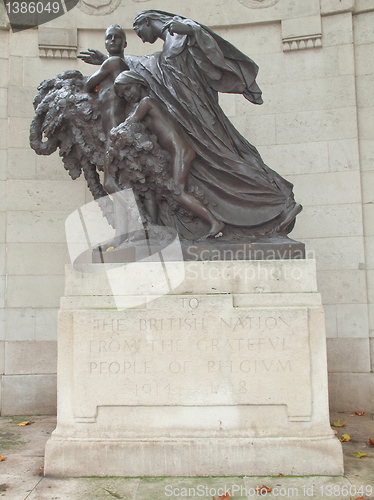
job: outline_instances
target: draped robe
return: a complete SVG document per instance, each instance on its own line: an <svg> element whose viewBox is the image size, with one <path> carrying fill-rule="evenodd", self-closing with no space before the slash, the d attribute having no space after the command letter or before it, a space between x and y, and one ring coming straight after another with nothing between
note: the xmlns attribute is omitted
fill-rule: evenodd
<svg viewBox="0 0 374 500"><path fill-rule="evenodd" d="M181 22L188 24L193 30L193 35L167 34L162 51L148 56L124 56L130 69L141 75L148 83L151 90L164 104L168 111L181 126L188 141L194 149L197 155L188 176L188 184L196 186L203 191L210 211L219 219L230 225L242 227L257 226L268 223L295 204L291 184L264 164L256 148L252 145L238 132L224 113L218 103L218 92L240 93L255 104L262 104L261 93L255 81L258 69L255 63L233 46L206 27L188 19L180 18Z"/></svg>

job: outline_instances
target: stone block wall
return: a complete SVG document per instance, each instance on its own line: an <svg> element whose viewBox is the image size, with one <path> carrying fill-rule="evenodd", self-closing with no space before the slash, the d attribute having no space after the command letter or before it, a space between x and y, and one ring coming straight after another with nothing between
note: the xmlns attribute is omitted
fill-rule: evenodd
<svg viewBox="0 0 374 500"><path fill-rule="evenodd" d="M335 409L362 409L374 412L374 379L372 371L374 346L374 194L374 141L372 121L374 102L374 7L370 0L278 0L236 0L228 5L217 0L197 1L154 0L151 5L134 0L130 2L111 0L105 14L95 8L95 2L83 1L68 13L43 26L16 33L10 32L5 13L0 13L0 363L2 414L53 413L55 409L56 335L57 312L64 285L64 265L69 262L63 224L68 214L91 199L83 180L71 181L57 153L48 157L38 157L28 146L29 125L33 115L32 100L41 81L67 69L77 69L89 75L96 69L75 59L76 52L91 46L104 51L104 30L110 23L119 22L128 34L128 53L141 54L160 50L161 44L142 44L131 28L135 14L146 7L179 13L210 26L257 62L260 67L258 82L263 91L264 104L256 107L237 95L219 95L222 107L235 125L252 144L256 145L267 164L294 183L296 199L304 206L291 237L305 242L310 256L315 252L320 290L323 297L327 327L331 406Z"/></svg>
<svg viewBox="0 0 374 500"><path fill-rule="evenodd" d="M373 119L374 113L374 31L373 27L374 19L373 7L368 11L370 6L368 1L357 2L361 8L353 18L355 55L356 83L360 162L361 170L364 239L366 263L366 278L368 297L369 337L371 360L371 371L374 372L374 208L374 123ZM361 376L360 382L368 391L373 390L374 384L373 378L367 375Z"/></svg>

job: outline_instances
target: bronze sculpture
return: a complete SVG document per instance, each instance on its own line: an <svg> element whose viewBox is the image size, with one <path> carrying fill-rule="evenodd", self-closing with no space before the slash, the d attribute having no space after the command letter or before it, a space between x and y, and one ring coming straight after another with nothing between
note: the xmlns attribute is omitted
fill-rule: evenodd
<svg viewBox="0 0 374 500"><path fill-rule="evenodd" d="M99 170L104 168L107 177L115 180L112 193L129 186L135 187L146 223L176 228L182 239L195 240L206 237L220 236L219 241L253 241L261 237L275 235L285 236L292 230L297 214L303 209L294 199L291 184L264 164L256 148L240 135L223 112L218 103L218 92L239 93L254 104L262 104L261 92L255 80L259 68L254 62L208 28L184 17L154 10L140 12L134 21L134 28L143 42L153 43L160 37L164 42L162 51L148 56L123 55L123 64L132 72L119 74L114 84L117 94L123 97L123 114L132 116L111 131L109 142L103 149L107 151L105 168L103 158L97 161L85 153L82 162L94 176L93 165ZM47 154L59 145L66 169L76 174L77 167L69 168L69 156L74 148L61 148L64 141L64 127L52 126L53 121L74 120L79 111L75 108L56 117L49 107L57 104L61 98L55 88L62 83L65 93L79 92L87 108L86 115L93 121L97 135L103 133L99 118L100 108L95 94L83 94L88 84L79 72L66 72L48 83L43 82L35 102L36 113L31 129L31 145L40 154ZM78 57L90 64L105 64L106 57L98 51L89 49ZM150 101L165 120L164 131L155 127L150 118ZM98 198L112 189L104 183L104 190L97 186L93 197ZM116 225L121 216L124 206L117 208ZM159 170L159 178L152 177L152 169ZM47 144L41 141L42 133L49 139ZM112 221L108 207L104 207L107 217ZM102 144L99 140L100 156L104 156ZM145 108L148 102L148 111L141 113L138 108ZM174 140L165 140L173 132ZM186 156L185 161L179 157L182 152ZM174 148L176 139L180 148ZM114 205L122 205L114 199Z"/></svg>

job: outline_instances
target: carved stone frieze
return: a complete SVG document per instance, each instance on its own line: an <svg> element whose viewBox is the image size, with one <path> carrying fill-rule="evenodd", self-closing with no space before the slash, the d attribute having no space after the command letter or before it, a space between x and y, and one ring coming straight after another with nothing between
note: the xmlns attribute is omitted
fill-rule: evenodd
<svg viewBox="0 0 374 500"><path fill-rule="evenodd" d="M246 7L251 8L263 8L270 7L274 5L280 1L278 0L238 0L239 2L240 3Z"/></svg>
<svg viewBox="0 0 374 500"><path fill-rule="evenodd" d="M54 28L47 28L39 27L38 32L39 57L48 58L76 58L77 54L77 30L73 28L68 29Z"/></svg>
<svg viewBox="0 0 374 500"><path fill-rule="evenodd" d="M282 40L283 44L283 51L287 51L298 50L322 47L322 37L320 33L316 35L306 36L304 37L286 38Z"/></svg>
<svg viewBox="0 0 374 500"><path fill-rule="evenodd" d="M308 49L318 48L322 47L322 32L321 15L314 15L305 17L286 19L282 20L281 24L283 48L283 51L288 51Z"/></svg>
<svg viewBox="0 0 374 500"><path fill-rule="evenodd" d="M80 0L78 4L78 8L82 11L87 14L94 15L107 15L113 12L120 4L122 0Z"/></svg>

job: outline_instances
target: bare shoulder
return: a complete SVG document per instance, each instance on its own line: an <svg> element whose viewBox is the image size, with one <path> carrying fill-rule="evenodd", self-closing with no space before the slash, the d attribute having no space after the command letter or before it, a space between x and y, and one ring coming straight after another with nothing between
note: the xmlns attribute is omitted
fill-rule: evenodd
<svg viewBox="0 0 374 500"><path fill-rule="evenodd" d="M104 62L102 66L112 70L115 70L119 69L124 71L124 70L128 69L128 67L124 60L121 57L117 56L111 56Z"/></svg>
<svg viewBox="0 0 374 500"><path fill-rule="evenodd" d="M159 101L159 100L154 97L148 96L146 96L141 99L140 103L142 103L142 105L150 107L155 107L159 108L161 107Z"/></svg>
<svg viewBox="0 0 374 500"><path fill-rule="evenodd" d="M139 101L138 106L140 106L146 108L152 107L152 106L155 101L154 99L148 96L145 96Z"/></svg>

